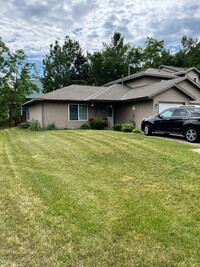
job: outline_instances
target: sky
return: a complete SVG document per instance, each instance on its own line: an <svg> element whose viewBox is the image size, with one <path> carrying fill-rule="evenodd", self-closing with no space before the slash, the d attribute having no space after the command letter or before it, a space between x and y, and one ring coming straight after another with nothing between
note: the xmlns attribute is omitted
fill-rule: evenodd
<svg viewBox="0 0 200 267"><path fill-rule="evenodd" d="M5 44L12 50L23 49L31 62L36 62L40 69L42 60L49 52L51 43L58 39L61 45L66 35L79 42L83 50L93 52L102 49L102 42L109 43L112 35L116 31L120 32L124 37L125 43L129 43L134 46L144 46L147 36L152 37L158 40L164 40L165 47L174 53L179 47L179 43L183 35L186 35L200 40L200 2L188 0L128 0L124 1L118 0L0 0L0 34Z"/></svg>

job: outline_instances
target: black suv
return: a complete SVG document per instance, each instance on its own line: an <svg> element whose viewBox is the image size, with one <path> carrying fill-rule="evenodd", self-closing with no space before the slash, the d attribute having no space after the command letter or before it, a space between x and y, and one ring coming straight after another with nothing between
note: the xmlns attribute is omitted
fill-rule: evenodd
<svg viewBox="0 0 200 267"><path fill-rule="evenodd" d="M171 133L176 134L180 134L184 136L185 136L186 140L190 142L196 142L199 140L200 136L200 107L192 106L181 106L179 107L169 108L163 111L157 115L152 117L146 118L142 121L141 128L145 135L151 135L153 132L169 134Z"/></svg>

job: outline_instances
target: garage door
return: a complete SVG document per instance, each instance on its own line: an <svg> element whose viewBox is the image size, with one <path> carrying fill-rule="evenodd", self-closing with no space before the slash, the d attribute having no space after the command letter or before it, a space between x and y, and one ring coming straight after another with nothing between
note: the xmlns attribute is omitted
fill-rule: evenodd
<svg viewBox="0 0 200 267"><path fill-rule="evenodd" d="M185 104L183 103L168 103L164 102L166 103L159 103L159 107L158 105L159 109L159 113L168 108L170 108L180 106Z"/></svg>

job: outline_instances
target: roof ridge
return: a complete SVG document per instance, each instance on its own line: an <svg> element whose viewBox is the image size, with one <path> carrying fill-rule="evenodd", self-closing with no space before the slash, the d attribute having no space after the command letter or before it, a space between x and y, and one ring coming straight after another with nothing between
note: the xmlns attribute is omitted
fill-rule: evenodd
<svg viewBox="0 0 200 267"><path fill-rule="evenodd" d="M109 89L111 87L102 87L102 88L99 92L95 92L95 93L85 98L84 100L90 100L93 96L96 97L100 95L102 93Z"/></svg>

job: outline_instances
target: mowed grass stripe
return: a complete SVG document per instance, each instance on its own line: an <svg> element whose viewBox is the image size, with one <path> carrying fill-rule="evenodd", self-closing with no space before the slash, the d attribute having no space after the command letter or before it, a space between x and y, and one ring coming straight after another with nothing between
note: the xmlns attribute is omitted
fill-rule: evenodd
<svg viewBox="0 0 200 267"><path fill-rule="evenodd" d="M199 239L198 202L199 198L197 184L197 167L198 157L195 158L186 145L178 144L171 147L172 142L151 140L144 137L108 131L63 131L41 132L37 133L13 129L8 131L4 131L4 139L10 164L5 157L4 161L7 166L7 177L4 177L4 186L2 198L7 200L3 206L5 219L8 215L9 221L3 220L4 230L4 253L9 246L3 260L7 265L42 266L185 266L195 266L199 261L198 253ZM182 152L193 160L191 164L192 176L189 171L190 165L186 170L186 159L182 156ZM182 169L177 167L176 155L180 155L180 161L184 170L180 177L178 173ZM181 178L186 173L182 183Z"/></svg>

